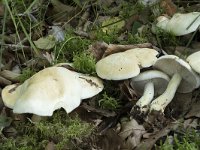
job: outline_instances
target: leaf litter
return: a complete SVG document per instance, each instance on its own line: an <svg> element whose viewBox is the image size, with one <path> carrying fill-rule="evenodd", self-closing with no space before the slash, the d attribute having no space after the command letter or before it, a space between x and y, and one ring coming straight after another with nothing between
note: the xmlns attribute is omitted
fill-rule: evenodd
<svg viewBox="0 0 200 150"><path fill-rule="evenodd" d="M69 56L76 55L72 47L67 49L66 45L76 46L78 44L72 42L71 38L79 39L78 43L82 43L84 38L92 42L86 44L87 49L79 45L79 49L91 54L95 59L96 62L105 57L112 54L125 51L134 48L154 48L159 51L162 56L167 53L175 54L184 58L190 53L197 51L199 47L199 32L197 31L194 36L190 34L182 37L174 37L164 32L159 32L154 35L151 31L151 26L158 16L163 15L172 17L178 10L181 5L182 12L191 12L191 8L198 11L198 3L181 1L177 3L170 0L163 0L154 5L143 6L123 0L116 1L105 1L101 0L97 2L91 1L77 1L69 2L58 0L50 0L52 1L38 2L29 9L23 8L21 4L9 2L11 4L15 5L18 10L15 16L22 20L37 22L41 21L41 24L36 24L29 29L26 23L18 29L16 29L13 20L9 18L5 22L9 28L5 31L1 31L4 38L1 43L3 50L1 62L0 83L1 89L8 85L19 82L18 76L23 73L24 69L30 68L38 71L55 64L55 62L73 62ZM69 116L74 117L77 115L83 120L94 125L95 130L88 136L82 138L76 137L70 137L71 141L68 146L64 145L64 149L70 149L74 148L81 149L101 149L105 150L124 149L154 149L156 144L160 141L166 141L166 137L177 134L181 136L181 132L176 132L181 129L193 129L199 132L199 120L200 114L198 89L190 93L185 94L181 93L177 93L172 101L163 114L155 114L153 113L148 116L133 117L138 115L131 114L131 109L139 98L134 90L130 85L130 80L120 81L108 81L104 80L106 94L110 97L120 100L120 105L116 109L111 111L99 106L99 100L103 99L102 93L81 103L80 107L74 110ZM1 99L0 110L1 139L8 140L15 137L22 137L23 133L18 124L29 122L27 118L32 118L31 114L16 115L9 109L4 106ZM44 145L42 149L51 150L57 149L59 145L57 140L45 138L43 139ZM6 5L1 2L0 9L0 17L5 14ZM115 17L123 22L123 24L115 24L115 21L108 19ZM32 43L40 50L36 55ZM18 73L14 72L17 65L18 67ZM23 28L30 32L28 36ZM28 124L23 124L22 128L29 126ZM145 41L143 36L147 37L148 42ZM170 37L178 41L170 41ZM20 147L19 141L16 139L16 143ZM103 24L99 18L104 18ZM32 2L26 5L31 7ZM59 40L61 47L57 46ZM71 36L67 41L66 36ZM40 5L46 6L40 9ZM30 146L31 140L30 143L25 146ZM51 38L47 38L50 34ZM153 69L149 67L147 70ZM63 30L65 35L63 36Z"/></svg>

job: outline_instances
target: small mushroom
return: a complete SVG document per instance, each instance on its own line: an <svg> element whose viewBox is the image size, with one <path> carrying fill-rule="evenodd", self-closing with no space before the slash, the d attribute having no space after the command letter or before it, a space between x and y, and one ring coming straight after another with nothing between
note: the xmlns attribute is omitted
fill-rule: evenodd
<svg viewBox="0 0 200 150"><path fill-rule="evenodd" d="M189 63L193 70L200 74L200 51L196 52L188 56L187 59L186 59L188 63Z"/></svg>
<svg viewBox="0 0 200 150"><path fill-rule="evenodd" d="M131 49L124 52L120 52L118 53L112 54L102 59L96 63L96 71L99 77L109 80L122 80L130 78L137 76L140 72L140 68L145 68L150 66L154 64L157 59L157 57L156 57L158 53L156 50L147 48L134 48L136 49Z"/></svg>
<svg viewBox="0 0 200 150"><path fill-rule="evenodd" d="M142 95L142 96L137 102L135 106L134 108L133 106L132 112L137 110L138 108L140 112L145 113L148 111L148 106L151 102L154 96L156 96L162 94L165 90L170 79L169 78L166 74L160 71L156 70L150 70L141 73L137 76L133 78L132 79L131 84L135 91L140 95Z"/></svg>
<svg viewBox="0 0 200 150"><path fill-rule="evenodd" d="M172 77L168 84L167 88L163 94L158 97L154 100L152 102L150 105L150 109L152 112L152 110L164 112L165 107L171 102L176 92L177 91L181 93L187 93L191 92L195 89L199 87L199 78L195 72L193 71L188 63L178 57L174 55L166 55L161 57L156 61L156 62L153 67L164 72L170 76Z"/></svg>
<svg viewBox="0 0 200 150"><path fill-rule="evenodd" d="M96 78L78 74L78 73L71 71L63 67L50 67L40 71L24 82L23 84L19 85L16 84L5 87L2 91L2 98L4 103L7 107L12 108L14 113L32 113L41 116L51 116L54 111L62 107L68 113L70 112L80 105L82 99L88 98L95 95L103 89L103 83L96 79ZM82 77L88 80L84 80L80 79L81 76Z"/></svg>
<svg viewBox="0 0 200 150"><path fill-rule="evenodd" d="M167 19L169 18L163 16L158 18L158 22L156 26L161 28L166 31L171 32L175 35L178 36L180 36L188 34L193 32L197 30L200 24L200 12L190 12L192 13L187 13L183 14L179 13L174 14L172 18L171 19Z"/></svg>

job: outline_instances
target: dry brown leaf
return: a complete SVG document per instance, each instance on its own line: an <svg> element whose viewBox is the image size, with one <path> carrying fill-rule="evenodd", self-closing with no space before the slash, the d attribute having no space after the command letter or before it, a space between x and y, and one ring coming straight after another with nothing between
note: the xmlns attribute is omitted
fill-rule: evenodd
<svg viewBox="0 0 200 150"><path fill-rule="evenodd" d="M161 130L156 132L155 134L150 137L149 138L149 139L144 140L138 145L137 146L135 149L136 150L151 150L157 141L158 140L162 137L167 135L170 131L175 130L178 128L179 123L177 122L173 123L172 123L168 125L168 126Z"/></svg>
<svg viewBox="0 0 200 150"><path fill-rule="evenodd" d="M106 50L105 51L104 55L102 56L105 57L111 54L119 52L123 52L129 49L138 48L152 48L152 44L150 43L145 43L141 44L127 45L112 44L109 44Z"/></svg>
<svg viewBox="0 0 200 150"><path fill-rule="evenodd" d="M114 130L110 129L108 130L106 130L108 131L104 133L106 134L100 135L99 139L97 143L98 146L101 147L102 150L120 150L122 146L122 141L121 139Z"/></svg>
<svg viewBox="0 0 200 150"><path fill-rule="evenodd" d="M108 46L108 44L104 42L95 42L95 43L89 46L89 52L91 52L91 53L97 61L101 59L104 53Z"/></svg>
<svg viewBox="0 0 200 150"><path fill-rule="evenodd" d="M131 149L132 149L137 146L140 142L143 134L146 132L143 126L138 124L136 120L132 119L128 122L122 123L122 129L120 133L119 134L119 135L122 139L124 142L124 148Z"/></svg>
<svg viewBox="0 0 200 150"><path fill-rule="evenodd" d="M193 103L191 107L189 112L186 114L185 118L189 118L194 117L200 118L200 101L195 102L197 103Z"/></svg>
<svg viewBox="0 0 200 150"><path fill-rule="evenodd" d="M56 149L55 144L56 143L50 142L49 141L45 148L45 150L55 150Z"/></svg>
<svg viewBox="0 0 200 150"><path fill-rule="evenodd" d="M8 70L4 70L0 72L0 75L5 78L13 82L19 82L19 78L20 74L12 72L13 71Z"/></svg>
<svg viewBox="0 0 200 150"><path fill-rule="evenodd" d="M130 85L130 80L125 80L125 81L119 84L119 87L122 94L130 101L136 101L137 99L137 95L134 90Z"/></svg>
<svg viewBox="0 0 200 150"><path fill-rule="evenodd" d="M176 6L172 1L173 0L162 0L160 4L161 8L163 8L165 11L169 16L173 16L177 11L177 7Z"/></svg>

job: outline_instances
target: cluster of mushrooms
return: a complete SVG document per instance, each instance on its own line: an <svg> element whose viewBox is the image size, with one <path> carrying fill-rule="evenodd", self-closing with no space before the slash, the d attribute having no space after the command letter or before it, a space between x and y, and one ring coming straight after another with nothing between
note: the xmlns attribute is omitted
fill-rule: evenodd
<svg viewBox="0 0 200 150"><path fill-rule="evenodd" d="M145 114L149 111L157 111L163 113L166 107L172 100L176 92L185 93L191 92L200 86L200 78L197 73L200 73L200 51L191 55L185 60L182 59L174 55L164 55L158 58L157 57L159 53L155 49L147 48L136 48L112 54L103 58L96 63L96 71L99 78L80 73L66 68L61 65L45 68L37 73L20 85L16 84L6 86L2 91L2 98L5 105L13 110L14 113L30 113L42 116L51 116L54 111L62 107L68 113L77 108L80 104L82 99L86 99L92 97L102 91L104 87L102 80L100 78L106 80L120 80L131 79L131 85L140 97L133 109L136 108L141 112ZM195 13L181 14L176 14L170 19L161 16L156 26L165 30L174 32L178 36L190 33L196 31L200 24L200 13L196 12ZM190 23L184 24L178 21L182 20L184 22L183 16L186 16L190 21ZM180 27L176 30L172 29L172 22L176 22ZM144 67L148 71L141 72ZM194 20L191 19L192 14Z"/></svg>
<svg viewBox="0 0 200 150"><path fill-rule="evenodd" d="M104 79L109 80L118 80L131 79L131 86L133 87L137 94L142 97L137 101L136 105L142 113L146 113L148 110L153 111L164 112L165 107L171 102L176 92L185 93L193 92L192 91L200 86L200 77L192 70L194 70L200 73L200 69L197 60L200 56L200 52L197 52L191 55L187 58L187 62L177 56L173 55L165 55L157 58L158 53L156 50L148 48L137 48L110 55L100 60L96 65L96 69L98 76ZM144 71L140 73L140 69L145 68L153 66L153 70Z"/></svg>

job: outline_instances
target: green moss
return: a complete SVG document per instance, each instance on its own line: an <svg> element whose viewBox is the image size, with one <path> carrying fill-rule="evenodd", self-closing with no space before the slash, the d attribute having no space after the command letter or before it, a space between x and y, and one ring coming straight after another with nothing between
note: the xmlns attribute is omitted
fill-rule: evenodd
<svg viewBox="0 0 200 150"><path fill-rule="evenodd" d="M22 73L19 77L20 84L21 83L22 83L26 80L28 79L36 73L36 71L32 69L28 68L27 68L23 70L22 69Z"/></svg>
<svg viewBox="0 0 200 150"><path fill-rule="evenodd" d="M59 61L61 60L65 60L64 62L68 61L72 61L73 57L74 54L83 52L84 51L88 49L88 47L91 43L91 41L87 39L84 39L78 36L76 36L72 33L71 29L70 32L69 30L65 37L65 41L62 42L57 44L54 49L55 59L56 57L55 63L61 62Z"/></svg>
<svg viewBox="0 0 200 150"><path fill-rule="evenodd" d="M112 110L116 110L121 107L119 100L116 99L107 95L105 92L102 96L104 97L100 100L99 101L99 106L104 109Z"/></svg>
<svg viewBox="0 0 200 150"><path fill-rule="evenodd" d="M13 149L22 150L38 150L45 149L45 147L51 140L55 145L56 149L62 149L67 146L68 148L73 149L73 147L69 147L71 140L76 138L77 139L81 139L90 135L93 130L93 128L91 124L82 121L76 116L72 118L67 115L65 111L61 110L60 110L56 112L55 112L53 116L41 121L36 123L30 122L23 122L19 123L16 127L17 132L18 130L18 135L16 138L12 138L4 139L0 142L0 147L4 150L15 150Z"/></svg>
<svg viewBox="0 0 200 150"><path fill-rule="evenodd" d="M73 64L74 68L75 68L80 72L88 74L95 74L95 61L94 57L90 54L82 52L83 53L80 53L74 54L73 59Z"/></svg>

